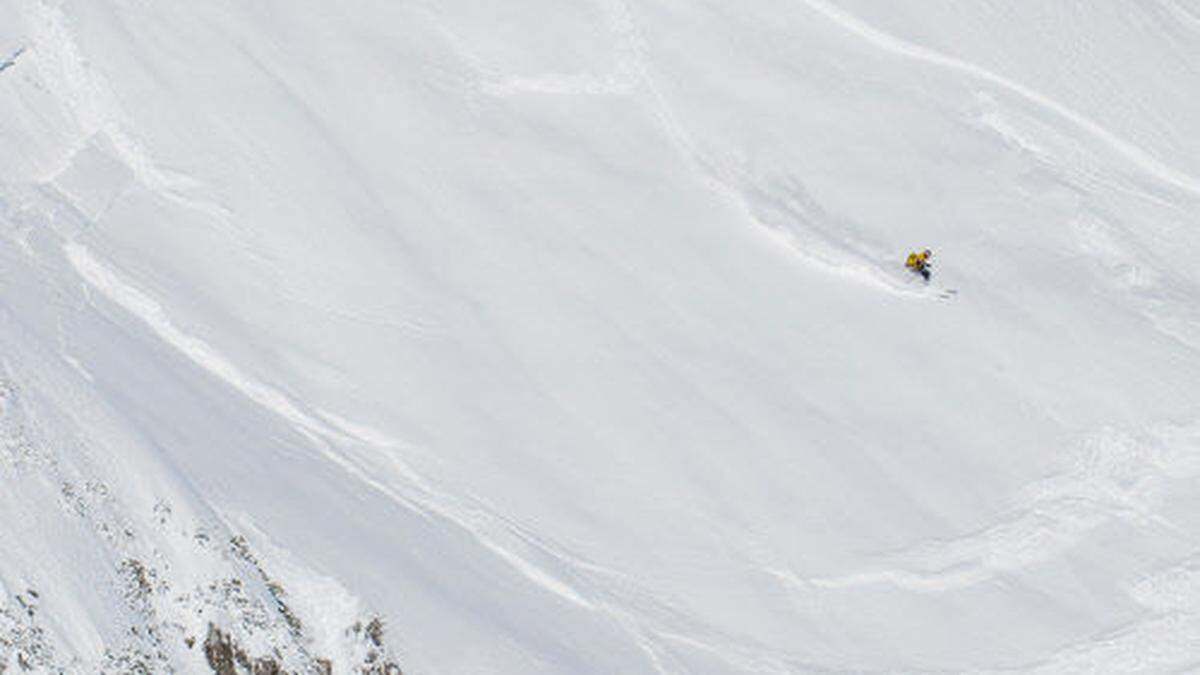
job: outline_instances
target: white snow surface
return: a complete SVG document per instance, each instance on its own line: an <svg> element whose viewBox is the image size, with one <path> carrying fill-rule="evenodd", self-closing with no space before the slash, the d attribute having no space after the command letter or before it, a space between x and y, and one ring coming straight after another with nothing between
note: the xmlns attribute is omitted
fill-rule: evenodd
<svg viewBox="0 0 1200 675"><path fill-rule="evenodd" d="M203 0L0 0L0 672L206 672L205 637L220 629L250 659L269 658L291 671L359 672L391 661L408 673L1182 672L1200 668L1200 10L1193 0L1010 2L1006 0L514 0ZM936 253L930 287L904 273L903 256L925 246Z"/></svg>

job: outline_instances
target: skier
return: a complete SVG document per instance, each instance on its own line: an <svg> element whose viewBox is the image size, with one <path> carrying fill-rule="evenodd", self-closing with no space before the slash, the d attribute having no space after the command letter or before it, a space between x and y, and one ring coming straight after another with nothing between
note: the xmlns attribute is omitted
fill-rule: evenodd
<svg viewBox="0 0 1200 675"><path fill-rule="evenodd" d="M930 269L931 265L929 260L933 254L928 248L919 253L913 252L909 254L906 263L906 267L915 273L919 274L927 281L930 279L931 273Z"/></svg>

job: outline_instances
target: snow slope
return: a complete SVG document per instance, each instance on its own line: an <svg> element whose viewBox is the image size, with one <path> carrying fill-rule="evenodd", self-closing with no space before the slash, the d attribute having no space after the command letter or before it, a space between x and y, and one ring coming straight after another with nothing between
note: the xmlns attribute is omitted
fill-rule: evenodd
<svg viewBox="0 0 1200 675"><path fill-rule="evenodd" d="M269 660L291 671L355 672L397 663L407 673L778 673L844 671L1174 672L1200 666L1200 71L1200 7L1183 0L1019 4L992 0L765 0L749 3L662 0L323 2L0 0L0 670L202 672L215 663ZM935 282L925 289L897 268L910 248L934 248Z"/></svg>

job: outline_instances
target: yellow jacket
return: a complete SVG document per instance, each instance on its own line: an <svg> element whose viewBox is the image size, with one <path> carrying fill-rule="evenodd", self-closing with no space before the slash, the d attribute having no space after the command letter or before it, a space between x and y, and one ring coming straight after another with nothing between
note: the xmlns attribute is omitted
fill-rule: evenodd
<svg viewBox="0 0 1200 675"><path fill-rule="evenodd" d="M920 253L914 252L909 254L906 263L906 267L916 270L924 269L928 265L928 261L931 256L931 252L927 250Z"/></svg>

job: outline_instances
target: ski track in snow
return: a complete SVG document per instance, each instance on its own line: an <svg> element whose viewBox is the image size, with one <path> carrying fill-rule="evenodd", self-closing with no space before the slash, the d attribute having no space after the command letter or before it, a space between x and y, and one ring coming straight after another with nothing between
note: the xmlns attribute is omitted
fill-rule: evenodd
<svg viewBox="0 0 1200 675"><path fill-rule="evenodd" d="M888 273L892 265L888 256L866 242L846 236L848 223L838 223L807 192L802 182L791 176L759 177L736 165L707 157L691 134L681 122L653 75L647 54L646 42L634 18L633 10L625 0L610 0L609 12L613 29L623 46L619 50L624 61L621 70L635 73L639 91L643 93L664 134L691 171L723 201L765 230L766 234L815 266L832 274L897 296L920 299L936 299L943 288L912 285L907 277Z"/></svg>
<svg viewBox="0 0 1200 675"><path fill-rule="evenodd" d="M512 77L502 75L477 56L427 7L423 13L460 58L476 75L480 92L501 97L530 94L627 96L643 98L660 128L685 165L720 200L764 229L767 235L816 267L852 282L908 299L945 299L946 289L910 283L909 275L888 272L899 264L877 246L845 236L846 223L837 222L805 192L803 184L793 177L756 177L743 168L707 157L674 110L651 70L646 40L636 21L634 10L626 0L607 0L602 4L614 42L615 65L604 75L545 73Z"/></svg>
<svg viewBox="0 0 1200 675"><path fill-rule="evenodd" d="M1014 93L1078 127L1150 175L1165 183L1196 195L1200 195L1200 179L1167 165L1133 143L1119 137L1087 117L1020 83L969 62L945 55L886 33L868 24L860 19L821 0L799 0L809 7L858 37L883 50L904 57L928 63L982 80Z"/></svg>
<svg viewBox="0 0 1200 675"><path fill-rule="evenodd" d="M803 183L791 176L760 177L732 164L708 158L675 113L651 71L645 39L626 0L607 0L604 4L615 42L616 65L606 76L546 74L515 77L501 76L473 54L430 13L441 32L479 77L481 91L496 96L531 94L643 96L667 139L696 176L722 200L765 229L769 235L821 270L893 295L915 299L938 299L946 289L910 284L907 276L890 272L895 263L880 247L845 234L854 230L852 223L839 222L806 193ZM1173 186L1200 196L1200 180L1160 162L1144 150L1104 129L1101 125L1026 86L968 62L947 56L887 34L821 0L801 0L809 7L880 49L968 75L1016 94L1078 127L1147 173ZM1000 116L993 103L979 121L1029 151L1042 162L1052 164L1044 150L1018 133Z"/></svg>

